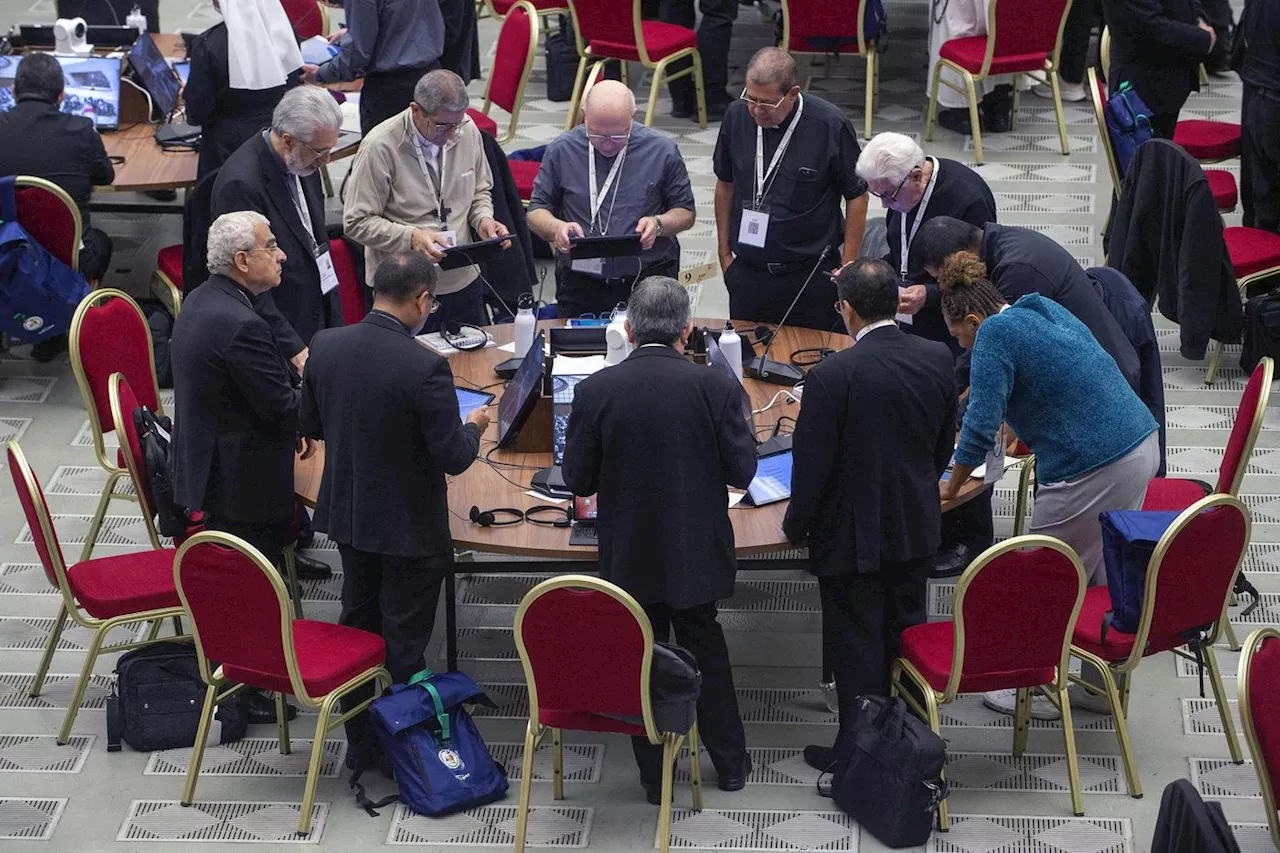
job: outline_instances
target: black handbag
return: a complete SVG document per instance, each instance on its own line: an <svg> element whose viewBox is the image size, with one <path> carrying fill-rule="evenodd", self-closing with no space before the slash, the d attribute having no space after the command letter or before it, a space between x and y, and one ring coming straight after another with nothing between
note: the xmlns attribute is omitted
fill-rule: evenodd
<svg viewBox="0 0 1280 853"><path fill-rule="evenodd" d="M847 765L833 778L832 797L836 804L885 845L895 849L923 845L930 836L939 805L947 794L947 785L941 777L945 758L945 744L941 737L910 713L902 698L863 696L857 699L855 720L841 722L854 728L854 747Z"/></svg>
<svg viewBox="0 0 1280 853"><path fill-rule="evenodd" d="M561 14L557 31L548 34L545 39L546 63L546 88L548 100L555 102L569 101L572 97L579 61L579 57L572 27L567 16Z"/></svg>
<svg viewBox="0 0 1280 853"><path fill-rule="evenodd" d="M1280 292L1272 292L1247 299L1244 308L1244 317L1243 344L1239 361L1241 369L1250 375L1264 356L1269 356L1275 359L1280 358Z"/></svg>

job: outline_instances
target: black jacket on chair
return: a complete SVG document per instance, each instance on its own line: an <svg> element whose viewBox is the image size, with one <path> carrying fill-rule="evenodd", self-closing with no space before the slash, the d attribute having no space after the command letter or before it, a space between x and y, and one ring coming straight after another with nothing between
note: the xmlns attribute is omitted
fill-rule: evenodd
<svg viewBox="0 0 1280 853"><path fill-rule="evenodd" d="M259 314L253 296L230 279L216 275L188 295L172 330L171 353L175 394L174 432L171 452L176 502L212 514L220 520L268 525L289 523L294 513L294 461L300 393L292 386L290 369L277 346L267 321Z"/></svg>
<svg viewBox="0 0 1280 853"><path fill-rule="evenodd" d="M660 603L682 610L732 596L736 567L733 530L729 517L726 486L746 488L756 471L755 441L742 412L742 386L720 371L694 364L670 346L639 347L621 363L582 380L575 388L562 469L565 482L577 495L597 494L600 576L624 588L642 604Z"/></svg>
<svg viewBox="0 0 1280 853"><path fill-rule="evenodd" d="M1205 802L1194 785L1188 779L1178 779L1168 784L1164 790L1151 847L1151 853L1240 853L1240 849L1220 804L1216 802Z"/></svg>
<svg viewBox="0 0 1280 853"><path fill-rule="evenodd" d="M1111 66L1108 78L1113 94L1122 82L1129 82L1147 106L1156 114L1177 114L1191 92L1199 90L1199 64L1207 58L1210 50L1210 34L1197 26L1197 20L1205 16L1198 0L1104 0L1104 15L1111 34Z"/></svg>
<svg viewBox="0 0 1280 853"><path fill-rule="evenodd" d="M1181 354L1188 359L1204 359L1210 338L1228 343L1238 342L1243 326L1243 309L1223 235L1223 223L1201 166L1180 147L1166 140L1152 140L1138 147L1128 170L1110 225L1107 265L1122 272L1150 304L1158 297L1160 314L1180 325Z"/></svg>
<svg viewBox="0 0 1280 853"><path fill-rule="evenodd" d="M320 292L319 270L314 253L315 243L305 228L293 199L293 177L288 174L262 133L254 135L232 154L218 171L212 194L210 221L225 213L246 210L257 211L268 218L278 244L287 257L283 267L281 284L269 293L274 306L289 323L273 326L283 353L289 358L303 349L324 323L324 294ZM327 244L323 187L319 173L300 179L314 234L321 243Z"/></svg>

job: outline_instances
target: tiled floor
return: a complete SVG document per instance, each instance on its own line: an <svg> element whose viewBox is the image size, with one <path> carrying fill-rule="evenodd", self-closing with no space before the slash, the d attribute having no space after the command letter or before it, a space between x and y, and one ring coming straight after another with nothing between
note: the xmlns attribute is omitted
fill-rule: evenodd
<svg viewBox="0 0 1280 853"><path fill-rule="evenodd" d="M376 820L359 810L336 772L345 742L330 740L310 839L292 837L302 788L302 749L282 757L273 750L274 729L266 726L238 744L207 751L195 809L176 804L189 751L107 754L103 705L112 682L112 661L101 661L67 747L53 743L88 639L80 629L65 632L42 696L32 699L26 689L59 603L45 583L13 492L0 485L0 850L239 850L241 841L283 851L305 843L340 852L389 845L446 849L510 847L516 790L503 802L444 819L423 818L389 806ZM1205 794L1221 799L1246 852L1270 849L1252 768L1228 763L1217 710L1199 694L1194 671L1166 656L1146 663L1134 681L1132 729L1146 798L1126 797L1111 719L1083 712L1075 716L1087 818L1070 818L1060 733L1055 723L1034 722L1026 756L1010 758L1011 723L969 696L944 710L943 721L950 748L952 831L931 840L927 850L963 853L1137 853L1148 849L1162 786L1176 777L1191 777ZM687 788L678 789L671 841L677 849L877 851L882 846L813 792L815 776L798 757L805 743L830 741L835 722L817 689L820 617L812 582L802 572L746 572L723 612L756 770L741 793L725 794L709 784L703 813L689 812ZM1017 133L985 138L988 163L979 169L996 193L1002 221L1034 227L1058 238L1084 265L1102 262L1099 229L1111 192L1091 116L1081 105L1068 105L1072 155L1059 155L1049 105L1028 95ZM44 482L68 555L76 555L104 475L95 468L86 418L67 363L37 365L18 352L0 359L0 439L19 438ZM570 736L566 751L566 800L552 805L547 752L536 757L530 845L630 852L654 847L657 811L643 802L626 740L600 735ZM526 704L510 632L515 603L538 578L537 568L478 555L459 591L463 667L486 686L499 708L476 716L495 754L518 775ZM1160 320L1169 412L1170 473L1212 480L1244 382L1239 370L1227 369L1211 389L1203 386L1203 367L1180 359L1173 328ZM1263 594L1262 605L1235 626L1240 637L1257 625L1280 623L1280 410L1270 411L1241 491L1256 521L1245 569ZM894 43L886 56L875 129L922 133L926 1L887 0ZM156 249L180 239L177 216L120 215L94 218L117 239L117 262L108 284L144 289ZM698 225L683 240L686 267L714 259L710 158L717 130L661 117L657 126L679 142L689 164L699 209ZM557 134L567 105L545 101L540 58L514 148L543 144ZM104 529L99 554L117 554L146 546L145 534L127 504L117 503ZM1186 116L1238 119L1239 84L1217 78L1188 104ZM850 63L812 88L845 107L861 128L862 66ZM740 10L733 61L738 66L770 37L755 8ZM213 19L208 4L163 0L164 28L200 29ZM305 585L308 614L334 619L341 577ZM0 0L7 22L52 19L52 0ZM722 317L728 300L718 278L700 287L700 314ZM997 531L1003 537L1012 531L1013 484L1008 477L996 492ZM928 151L972 162L968 141L941 130ZM948 618L954 584L938 583L930 593L930 618ZM1234 694L1237 655L1223 648L1220 658L1229 693ZM316 554L337 565L333 545L322 539ZM306 716L293 725L296 738L311 735ZM490 50L496 27L486 20L481 37ZM372 781L371 797L387 793L384 782Z"/></svg>

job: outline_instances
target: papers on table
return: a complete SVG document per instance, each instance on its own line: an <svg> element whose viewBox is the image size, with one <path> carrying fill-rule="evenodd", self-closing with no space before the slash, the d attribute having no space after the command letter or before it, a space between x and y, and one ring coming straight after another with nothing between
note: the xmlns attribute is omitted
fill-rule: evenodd
<svg viewBox="0 0 1280 853"><path fill-rule="evenodd" d="M439 354L446 357L454 355L460 351L447 342L439 331L417 336L415 340L428 346ZM486 333L487 341L485 348L491 347L495 346L492 336Z"/></svg>
<svg viewBox="0 0 1280 853"><path fill-rule="evenodd" d="M560 355L553 361L552 376L585 376L590 375L607 366L603 355L572 357L564 355Z"/></svg>

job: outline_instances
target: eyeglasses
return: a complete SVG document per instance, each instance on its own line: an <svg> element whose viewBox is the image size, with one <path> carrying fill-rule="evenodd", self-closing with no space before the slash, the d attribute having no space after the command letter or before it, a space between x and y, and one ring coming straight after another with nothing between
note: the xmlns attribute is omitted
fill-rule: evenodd
<svg viewBox="0 0 1280 853"><path fill-rule="evenodd" d="M266 251L272 253L278 250L278 243L275 239L267 241L262 247L256 247L246 250L242 250L247 254L260 251Z"/></svg>
<svg viewBox="0 0 1280 853"><path fill-rule="evenodd" d="M595 134L588 132L586 137L590 142L595 143L606 142L620 144L626 144L629 140L631 133L621 134Z"/></svg>
<svg viewBox="0 0 1280 853"><path fill-rule="evenodd" d="M429 121L436 132L449 134L453 135L459 132L470 122L470 118L465 116L461 121L453 123L445 123L439 122L431 116L428 116Z"/></svg>
<svg viewBox="0 0 1280 853"><path fill-rule="evenodd" d="M892 193L888 195L868 190L869 194L879 199L883 200L894 201L910 176L919 166L909 171L900 182Z"/></svg>
<svg viewBox="0 0 1280 853"><path fill-rule="evenodd" d="M776 103L771 103L748 97L745 87L739 99L746 101L749 107L754 107L763 109L772 110L779 108L787 99L791 93L784 94Z"/></svg>
<svg viewBox="0 0 1280 853"><path fill-rule="evenodd" d="M441 303L428 291L424 291L419 295L424 295L429 299L431 303L430 307L427 311L428 314L437 314L441 307Z"/></svg>
<svg viewBox="0 0 1280 853"><path fill-rule="evenodd" d="M316 149L307 143L299 139L294 138L294 140L311 152L317 159L322 159L330 156L333 150L332 148L322 149Z"/></svg>

